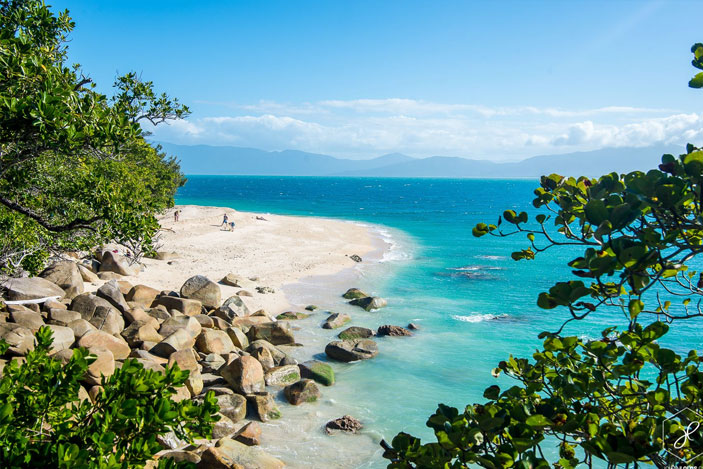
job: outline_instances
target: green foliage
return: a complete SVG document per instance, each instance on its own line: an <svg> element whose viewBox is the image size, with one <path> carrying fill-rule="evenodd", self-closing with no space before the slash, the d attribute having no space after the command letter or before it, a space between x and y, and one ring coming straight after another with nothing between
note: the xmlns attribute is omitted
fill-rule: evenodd
<svg viewBox="0 0 703 469"><path fill-rule="evenodd" d="M213 393L208 393L200 406L187 399L176 403L171 398L188 377L188 371L179 370L177 366L166 368L165 374L146 369L136 360L129 359L111 376L102 380L102 389L93 405L89 400L78 401L80 381L95 358L85 348L74 349L72 358L65 365L49 355L53 341L51 329L45 327L36 332L36 348L27 354L25 363L9 362L4 369L0 384L0 467L7 468L55 467L60 468L140 468L162 448L155 438L172 430L179 438L190 440L195 437L210 436L218 408ZM186 463L177 464L169 459L161 459L158 468L192 467Z"/></svg>
<svg viewBox="0 0 703 469"><path fill-rule="evenodd" d="M537 254L558 246L583 247L583 253L568 263L578 280L559 281L538 296L537 303L541 309L565 308L572 316L564 323L585 318L603 308L621 310L626 328L619 331L615 326L602 331L602 339L586 341L556 332L542 332L543 346L530 359L510 357L493 371L494 377L504 372L515 384L505 390L493 385L484 391L485 403L468 405L463 412L441 404L426 424L433 429L437 442L425 443L406 433L397 434L384 454L391 468L465 468L471 465L493 468L515 467L532 468L591 466L605 463L609 466L649 464L661 468L682 465L700 465L703 461L703 432L697 430L703 423L703 372L699 355L692 349L685 357L657 343L669 331L668 323L702 316L703 274L691 269L691 260L703 251L703 150L689 144L681 156L664 155L658 169L621 175L612 172L597 179L564 177L554 174L542 177L532 205L540 211L532 228L527 212L505 211L494 226L479 222L473 230L474 237L526 235L529 246L511 254L516 261L534 259ZM694 66L703 70L703 43L692 46ZM692 88L703 88L703 72L689 82ZM676 298L681 305L671 305Z"/></svg>
<svg viewBox="0 0 703 469"><path fill-rule="evenodd" d="M154 215L172 205L176 189L185 182L177 162L146 142L140 122L156 125L167 120L186 116L189 111L176 100L154 92L152 83L140 80L134 72L118 78L115 84L116 94L111 98L96 92L94 84L82 74L78 66L68 67L66 63L66 36L74 27L66 11L55 16L40 0L17 0L0 3L0 231L0 235L5 241L0 247L0 268L11 274L21 268L35 273L49 252L70 249L84 249L110 241L124 242L137 240L148 247L158 227Z"/></svg>

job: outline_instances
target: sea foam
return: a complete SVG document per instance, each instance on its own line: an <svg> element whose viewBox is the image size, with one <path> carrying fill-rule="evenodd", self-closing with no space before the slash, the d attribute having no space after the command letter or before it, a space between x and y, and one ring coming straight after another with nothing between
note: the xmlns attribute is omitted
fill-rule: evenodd
<svg viewBox="0 0 703 469"><path fill-rule="evenodd" d="M451 315L452 319L463 322L476 323L487 321L500 319L508 317L508 314L502 314L496 315L488 313L484 314L475 314L463 316L461 315Z"/></svg>

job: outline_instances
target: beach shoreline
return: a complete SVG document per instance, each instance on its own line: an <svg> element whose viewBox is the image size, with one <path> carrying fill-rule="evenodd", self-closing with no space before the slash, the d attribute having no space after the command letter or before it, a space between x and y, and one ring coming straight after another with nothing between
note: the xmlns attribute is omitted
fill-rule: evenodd
<svg viewBox="0 0 703 469"><path fill-rule="evenodd" d="M250 212L240 212L230 208L189 205L178 205L159 219L163 229L158 241L160 251L174 254L165 260L145 258L142 262L146 268L133 280L162 290L176 290L189 278L195 275L203 275L218 283L229 272L248 278L256 278L257 286L272 288L273 292L261 293L250 291L253 296L244 299L252 312L262 309L274 316L289 309L290 305L282 291L284 285L295 283L307 277L334 274L358 265L350 256L357 255L362 257L379 248L369 229L353 222L316 217L302 217L267 214L260 220L261 214ZM243 288L220 284L223 300L235 294ZM232 231L223 230L221 222L225 213L236 224ZM174 221L173 210L180 210L180 221Z"/></svg>
<svg viewBox="0 0 703 469"><path fill-rule="evenodd" d="M301 346L280 348L300 362L312 359L325 359L324 344L336 338L337 331L324 330L319 326L327 316L326 312L346 307L352 309L341 296L347 288L354 287L369 270L383 261L391 249L388 230L371 224L319 217L279 215L237 211L231 208L188 205L178 205L159 219L164 231L159 240L159 251L174 254L164 260L144 259L145 269L137 276L125 280L164 290L178 290L185 280L194 275L204 275L216 283L229 273L258 279L255 284L273 289L272 294L246 290L253 295L241 297L252 313L262 309L273 318L285 311L302 311L310 303L320 307L305 320L288 322ZM350 468L375 466L380 459L379 435L372 434L327 436L323 430L327 421L355 412L358 402L348 402L332 387L321 387L322 396L317 403L298 406L289 406L281 390L274 393L283 418L260 424L262 428L261 448L282 460L288 468L322 467ZM220 284L223 300L243 289ZM232 233L220 227L224 213L236 224ZM343 374L348 364L330 362L337 373ZM180 210L180 221L174 221L174 210ZM350 259L353 254L364 259L360 263Z"/></svg>

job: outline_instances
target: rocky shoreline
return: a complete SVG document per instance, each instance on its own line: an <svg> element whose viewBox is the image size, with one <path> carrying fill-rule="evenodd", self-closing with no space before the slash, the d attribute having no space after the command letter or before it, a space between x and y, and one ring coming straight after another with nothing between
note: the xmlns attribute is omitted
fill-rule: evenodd
<svg viewBox="0 0 703 469"><path fill-rule="evenodd" d="M214 393L220 407L220 419L215 426L213 439L189 446L173 437L162 438L163 451L157 456L188 460L203 468L246 467L276 468L285 466L283 462L258 448L262 432L259 422L267 422L285 415L276 403L276 395L281 394L289 404L297 406L316 401L322 394L321 388L335 383L334 369L324 361L312 360L299 363L284 349L297 346L290 323L320 313L312 304L303 311L285 311L274 317L265 310L250 311L244 300L255 292L259 294L271 293L274 289L258 283L260 279L229 273L216 282L202 275L195 275L184 282L178 291L153 288L133 281L138 274L125 258L109 249L87 258L57 262L36 278L13 279L5 284L5 304L0 323L0 336L12 344L7 357L2 357L1 366L11 360L19 360L32 346L34 332L46 324L55 334L55 358L67 361L72 347L85 347L98 357L83 382L81 399L89 399L99 393L100 375L109 376L127 358L134 358L146 368L157 370L175 364L191 373L186 385L178 390L177 399L201 399L208 390ZM353 326L345 328L324 350L329 359L345 362L374 358L379 349L370 337L388 335L411 335L408 329L392 325L382 325L377 331ZM385 300L367 295L357 289L349 289L343 296L352 304L369 311L385 306ZM327 423L325 430L329 435L341 431L358 432L364 425L348 414ZM328 329L339 329L351 320L347 314L329 313L321 326ZM222 300L222 285L238 289L234 295ZM178 256L162 252L158 257L165 263ZM87 282L99 286L92 294L85 291Z"/></svg>

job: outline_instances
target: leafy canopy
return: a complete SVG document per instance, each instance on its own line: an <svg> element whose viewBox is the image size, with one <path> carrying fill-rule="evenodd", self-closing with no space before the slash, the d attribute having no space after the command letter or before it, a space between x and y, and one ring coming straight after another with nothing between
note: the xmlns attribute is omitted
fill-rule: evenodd
<svg viewBox="0 0 703 469"><path fill-rule="evenodd" d="M167 120L187 116L188 108L164 94L156 94L152 82L142 81L134 72L116 79L114 96L108 97L95 91L95 84L82 73L78 65L70 67L66 64L66 39L74 25L66 11L55 15L41 0L9 0L0 2L0 239L0 267L10 274L22 269L32 272L39 270L49 253L70 249L84 249L109 241L123 242L136 240L148 247L158 227L154 214L172 205L176 189L185 182L176 161L147 143L140 123L147 122L156 125Z"/></svg>
<svg viewBox="0 0 703 469"><path fill-rule="evenodd" d="M156 437L173 431L178 438L190 441L196 437L210 437L218 408L213 392L207 394L200 405L188 399L178 402L172 400L178 386L184 386L189 371L167 366L164 373L145 369L137 360L128 359L108 378L102 377L101 389L92 404L89 400L79 401L80 382L96 357L83 348L74 349L72 357L65 364L51 355L53 339L51 329L43 326L36 334L36 347L26 355L26 362L11 361L4 367L0 385L0 466L4 468L29 468L42 467L100 469L142 468L162 447ZM188 464L162 458L158 462L158 468L193 467ZM0 352L6 353L7 343L0 344Z"/></svg>
<svg viewBox="0 0 703 469"><path fill-rule="evenodd" d="M542 177L533 204L539 212L530 226L528 213L506 210L496 224L479 223L472 231L476 237L525 235L529 246L511 254L514 260L530 260L545 250L567 245L584 248L581 255L568 262L576 279L561 281L539 295L537 305L544 309L568 309L571 321L581 320L603 308L622 312L626 328L607 327L597 341L562 335L560 331L542 333L543 345L530 359L510 357L493 371L494 377L504 372L515 383L505 390L494 384L484 391L485 403L468 405L463 411L442 404L427 422L438 441L424 444L416 437L400 432L386 448L385 457L390 460L389 468L463 468L475 465L492 468L603 466L647 464L662 468L681 464L698 465L703 461L703 432L695 430L703 423L703 374L700 357L694 349L683 356L658 344L673 323L702 316L703 274L691 269L692 259L703 251L703 150L689 144L683 156L664 155L658 169L621 175L613 172L596 179L564 177L554 174ZM703 44L695 44L693 65L703 70ZM703 88L703 73L691 79L690 87Z"/></svg>

